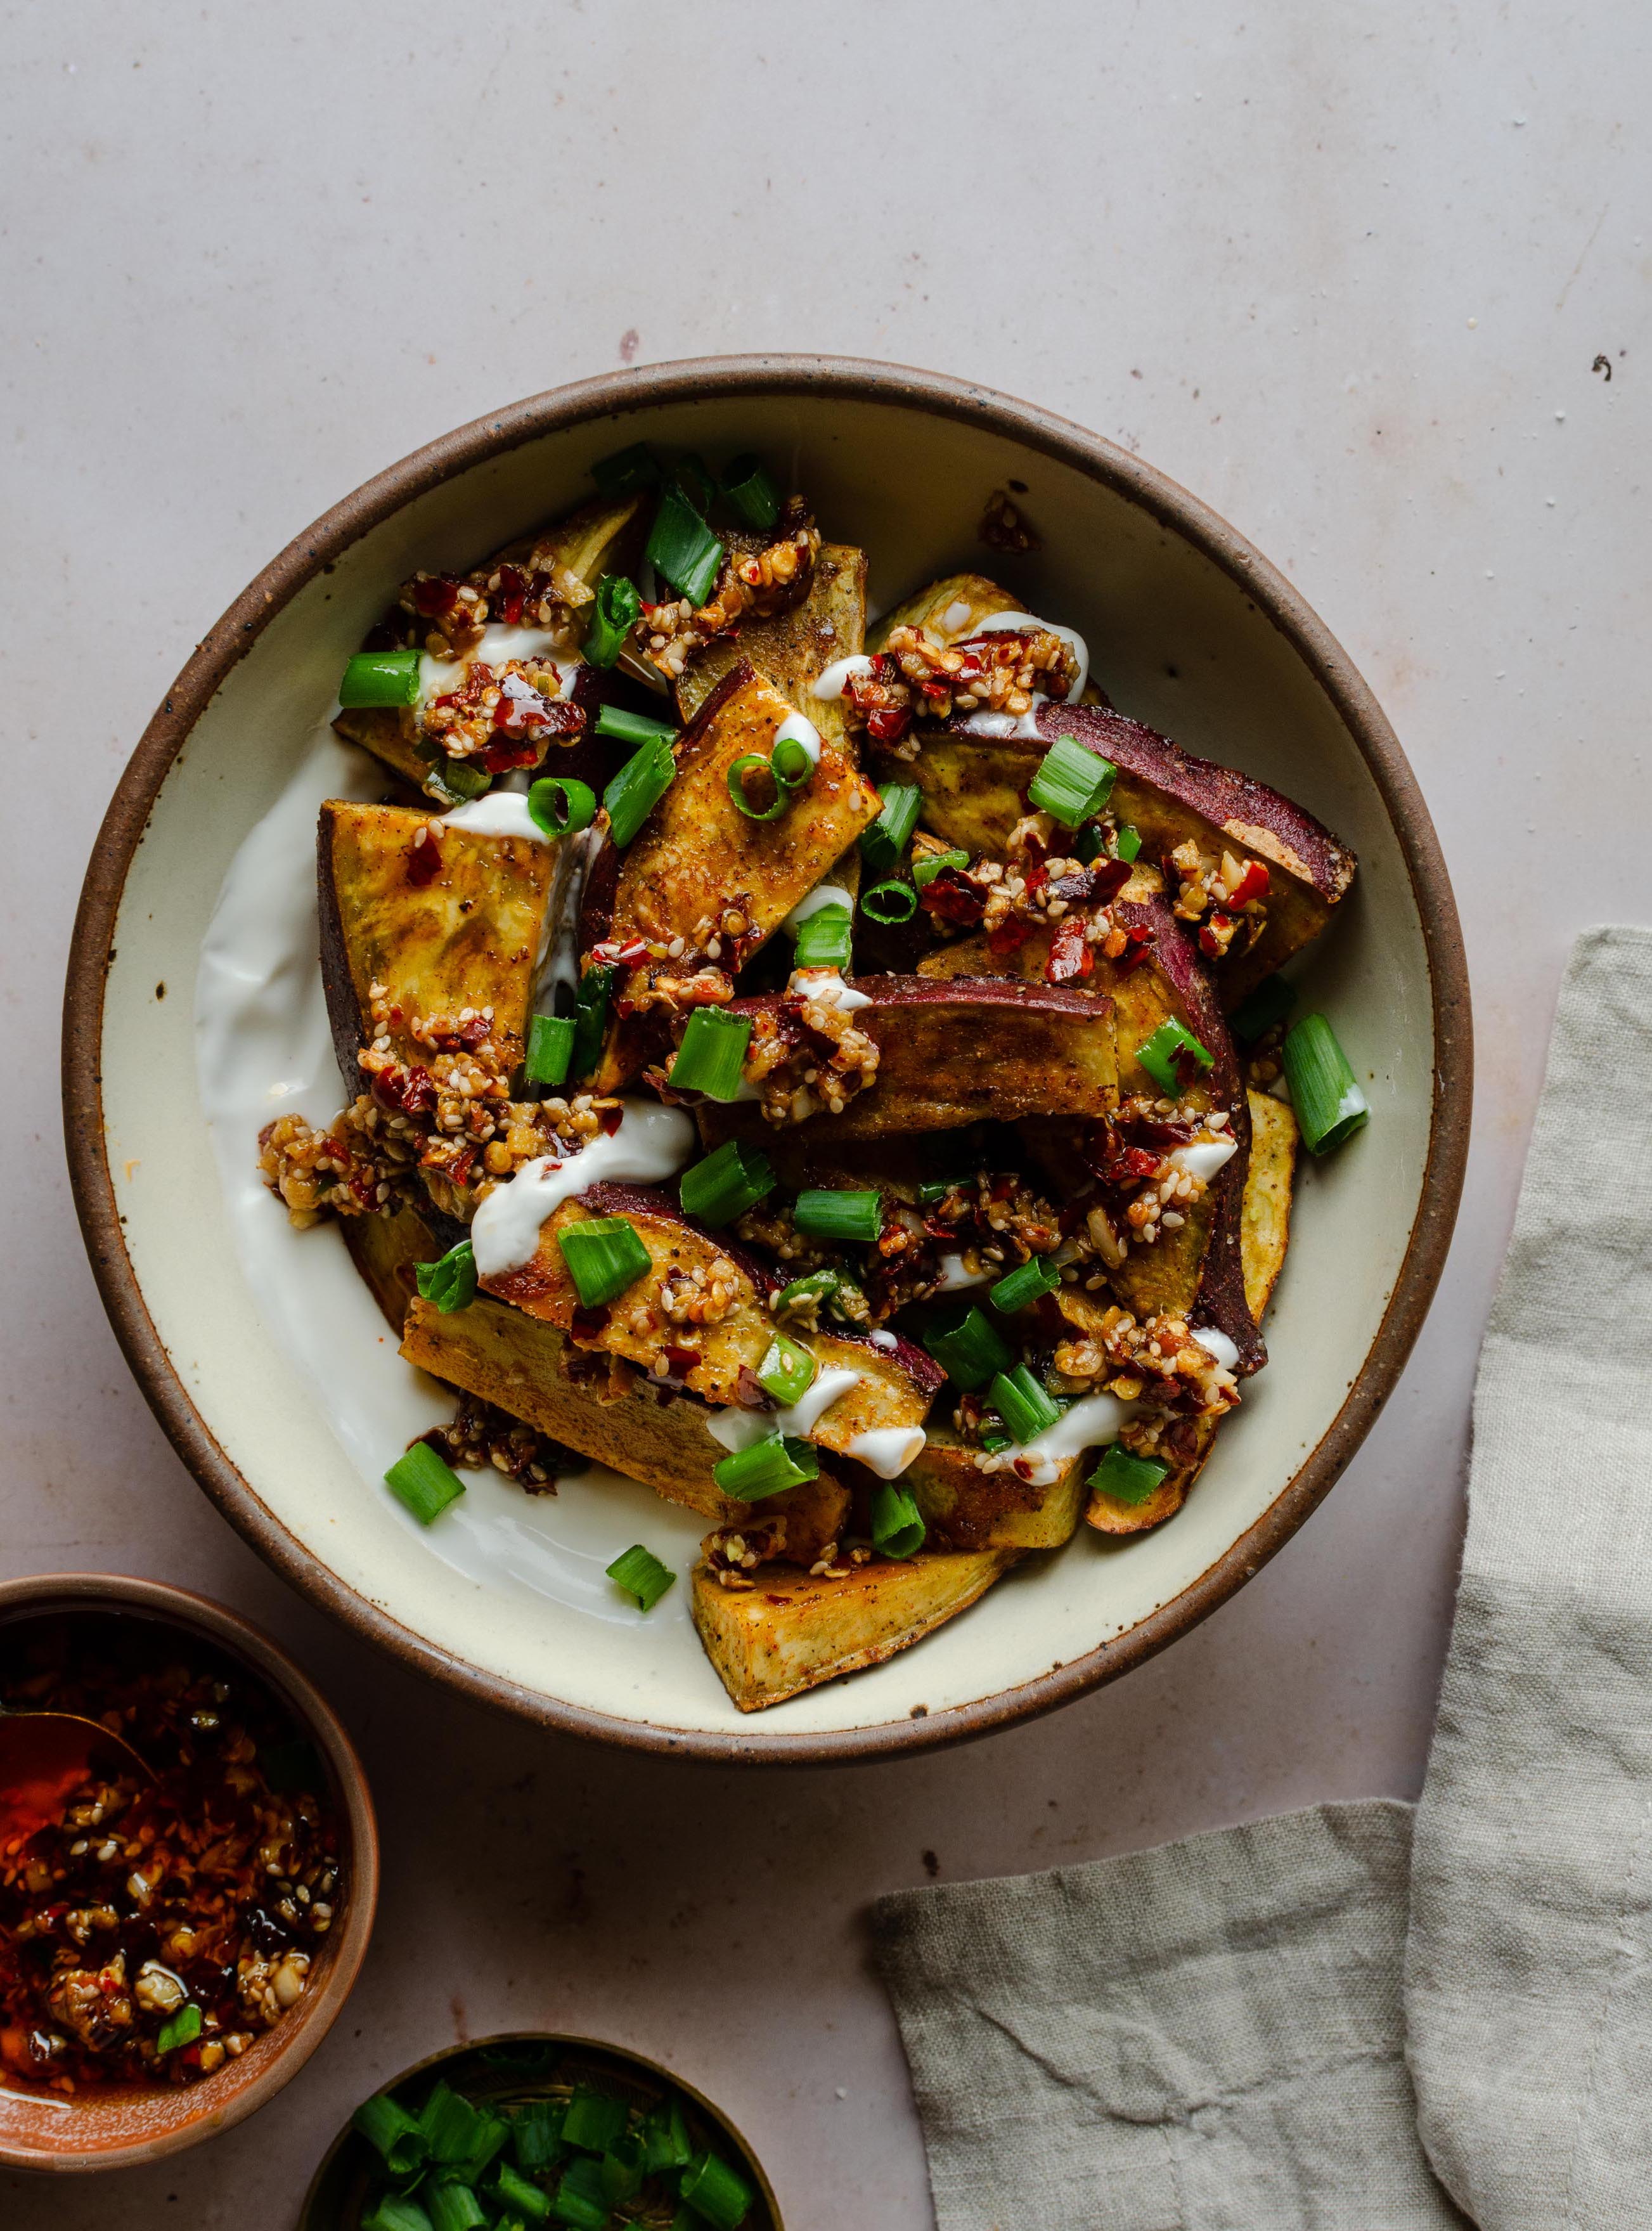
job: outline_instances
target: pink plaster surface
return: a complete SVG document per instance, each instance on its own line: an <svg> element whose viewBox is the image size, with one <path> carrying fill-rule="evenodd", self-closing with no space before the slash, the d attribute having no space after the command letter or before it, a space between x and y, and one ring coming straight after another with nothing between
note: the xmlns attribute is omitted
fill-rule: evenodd
<svg viewBox="0 0 1652 2231"><path fill-rule="evenodd" d="M1049 0L1006 48L1004 10L970 0L812 9L547 4L466 17L426 1L169 10L86 0L11 23L5 85L7 835L3 1013L16 1119L6 1191L0 1574L93 1567L164 1575L235 1603L282 1637L338 1701L369 1760L385 1829L386 1886L376 1946L345 2021L285 2095L247 2127L158 2171L48 2185L0 2173L5 2231L287 2231L312 2168L353 2099L444 2040L538 2022L626 2041L677 2066L729 2109L769 2163L792 2231L918 2230L931 2221L921 2149L890 2014L865 1959L861 1909L887 1887L1099 1856L1316 1799L1417 1788L1450 1602L1475 1352L1507 1229L1564 954L1584 923L1648 915L1644 662L1652 547L1646 534L1649 38L1644 11L1617 0L1580 16L1205 0L1171 12ZM77 888L106 799L152 708L200 632L281 543L385 462L500 401L624 362L761 348L816 348L927 364L1026 396L1140 449L1229 517L1291 574L1364 668L1413 758L1455 873L1476 986L1481 1083L1475 1152L1457 1244L1421 1346L1391 1407L1325 1509L1250 1588L1165 1657L1059 1717L959 1752L883 1768L753 1776L610 1756L489 1717L384 1662L287 1591L217 1519L152 1424L113 1347L82 1258L63 1172L54 1078L60 988Z"/></svg>

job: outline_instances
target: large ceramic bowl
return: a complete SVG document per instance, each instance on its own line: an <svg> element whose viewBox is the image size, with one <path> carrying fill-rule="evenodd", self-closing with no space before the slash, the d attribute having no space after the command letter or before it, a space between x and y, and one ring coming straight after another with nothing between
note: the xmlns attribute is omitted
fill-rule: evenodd
<svg viewBox="0 0 1652 2231"><path fill-rule="evenodd" d="M0 1582L0 1626L94 1614L158 1624L204 1641L246 1666L310 1736L323 1758L339 1828L347 1892L340 1924L329 1934L298 2007L215 2073L191 2086L83 2089L74 2099L0 2079L0 2165L39 2171L73 2172L139 2167L208 2140L242 2122L275 2095L314 2053L345 2007L366 1953L378 1901L378 1858L376 1820L365 1775L349 1736L329 1705L284 1652L250 1623L208 1599L158 1582L119 1575L70 1573Z"/></svg>
<svg viewBox="0 0 1652 2231"><path fill-rule="evenodd" d="M978 387L894 367L798 357L713 360L626 373L531 398L433 443L349 497L279 556L204 638L139 744L104 824L83 893L68 982L65 1092L69 1154L86 1239L118 1337L165 1429L219 1509L293 1582L378 1642L448 1682L541 1721L635 1747L756 1760L886 1756L1003 1726L1113 1678L1184 1633L1258 1569L1325 1496L1391 1392L1436 1287L1459 1196L1470 1103L1468 999L1449 882L1427 812L1391 728L1344 653L1287 583L1228 525L1152 468L1072 424ZM1312 999L1332 1013L1374 1108L1370 1128L1336 1158L1305 1170L1289 1259L1268 1327L1273 1368L1253 1383L1186 1508L1158 1531L1111 1547L1094 1536L1016 1570L971 1611L887 1665L743 1721L698 1649L681 1586L644 1621L616 1603L601 1566L637 1538L686 1562L696 1523L629 1484L532 1502L487 1475L455 1517L422 1535L378 1483L410 1427L387 1372L411 1384L331 1232L300 1235L304 1264L248 1265L243 1239L254 1116L221 1166L197 1084L194 994L210 924L232 862L268 863L274 828L300 898L314 796L338 776L314 744L346 656L412 569L467 564L588 494L590 462L640 438L710 454L763 450L808 491L827 530L869 549L874 608L950 566L997 564L975 538L988 494L1008 482L1042 544L1006 569L1026 605L1079 626L1102 682L1125 711L1286 790L1358 850L1359 879L1308 972ZM271 1012L319 999L306 963L276 963L259 992ZM321 1394L319 1378L360 1352L360 1401Z"/></svg>

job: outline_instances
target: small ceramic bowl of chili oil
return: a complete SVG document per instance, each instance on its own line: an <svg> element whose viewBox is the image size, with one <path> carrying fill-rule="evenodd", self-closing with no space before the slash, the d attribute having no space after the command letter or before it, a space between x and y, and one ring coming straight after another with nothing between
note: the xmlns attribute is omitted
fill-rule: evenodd
<svg viewBox="0 0 1652 2231"><path fill-rule="evenodd" d="M377 1899L377 1832L365 1778L351 1742L327 1704L290 1659L257 1630L220 1606L158 1582L78 1574L0 1583L0 2164L49 2171L129 2167L192 2145L246 2118L295 2074L340 2013L364 1958Z"/></svg>
<svg viewBox="0 0 1652 2231"><path fill-rule="evenodd" d="M300 2216L299 2231L474 2231L514 2224L524 2231L584 2226L584 2231L784 2231L775 2194L752 2148L722 2111L680 2077L629 2050L575 2036L526 2031L449 2047L409 2068L359 2105L318 2168Z"/></svg>

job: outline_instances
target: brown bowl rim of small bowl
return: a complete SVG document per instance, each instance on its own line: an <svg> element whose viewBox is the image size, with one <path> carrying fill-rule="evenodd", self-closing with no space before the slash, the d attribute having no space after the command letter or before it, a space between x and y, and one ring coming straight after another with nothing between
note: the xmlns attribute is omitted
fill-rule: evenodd
<svg viewBox="0 0 1652 2231"><path fill-rule="evenodd" d="M771 2181L750 2140L725 2110L681 2073L632 2047L578 2034L533 2028L495 2033L437 2048L380 2084L372 2096L391 2092L458 2058L514 2045L545 2044L629 2064L687 2097L710 2122L726 2133L754 2177L771 2220L767 2231L784 2231L783 2218ZM339 2231L336 2223L313 2215L329 2174L354 2133L352 2123L347 2118L329 2144L312 2177L299 2213L296 2231Z"/></svg>
<svg viewBox="0 0 1652 2231"><path fill-rule="evenodd" d="M523 399L435 439L366 482L287 546L208 632L163 701L123 773L93 849L70 947L63 1031L63 1107L72 1188L95 1278L117 1338L158 1419L206 1493L261 1556L306 1595L403 1660L460 1691L540 1724L629 1749L727 1763L835 1764L887 1758L985 1736L1056 1708L1128 1672L1198 1625L1276 1555L1337 1482L1392 1391L1428 1313L1446 1258L1463 1185L1472 1109L1473 1038L1468 972L1451 883L1427 805L1392 728L1347 653L1290 581L1227 521L1159 469L1082 426L978 384L894 364L801 353L684 359L588 379ZM887 404L984 427L1112 488L1192 546L1232 579L1292 648L1335 709L1370 773L1400 845L1426 948L1433 1026L1432 1105L1428 1152L1404 1254L1376 1333L1334 1418L1266 1510L1199 1577L1123 1633L1038 1675L974 1700L868 1727L789 1734L780 1726L719 1732L633 1720L553 1698L441 1650L332 1574L275 1519L214 1438L156 1331L126 1249L105 1139L100 1069L104 999L122 889L159 789L198 719L236 663L297 593L366 534L431 488L545 436L664 405L731 397L777 396Z"/></svg>
<svg viewBox="0 0 1652 2231"><path fill-rule="evenodd" d="M121 2092L106 2100L86 2095L68 2103L39 2095L41 2110L110 2121L121 2107L139 2106L158 2127L71 2149L33 2144L5 2128L15 2109L36 2105L36 2096L0 2082L0 2166L45 2172L92 2171L143 2166L213 2137L239 2124L273 2098L309 2060L338 2018L355 1983L371 1937L378 1898L379 1862L377 1822L367 1778L354 1745L332 1707L287 1652L255 1625L215 1600L167 1583L121 1575L73 1572L32 1575L0 1582L0 1626L26 1618L109 1610L147 1619L197 1635L240 1660L283 1702L317 1743L326 1762L347 1842L347 1890L341 1925L330 1936L316 1988L242 2056L193 2086Z"/></svg>

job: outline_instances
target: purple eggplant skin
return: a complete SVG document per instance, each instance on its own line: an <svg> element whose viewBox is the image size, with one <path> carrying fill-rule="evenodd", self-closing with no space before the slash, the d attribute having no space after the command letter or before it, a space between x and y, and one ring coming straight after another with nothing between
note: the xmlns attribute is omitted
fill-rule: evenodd
<svg viewBox="0 0 1652 2231"><path fill-rule="evenodd" d="M1189 837L1208 856L1227 851L1260 860L1270 874L1265 925L1255 944L1216 963L1212 970L1228 1009L1322 932L1355 879L1356 857L1317 819L1283 794L1235 769L1195 756L1169 739L1110 708L1047 702L1036 708L1034 735L991 739L968 729L962 715L923 732L922 750L912 764L889 762L886 770L924 787L926 825L947 842L1000 855L1016 821L1028 809L1027 790L1049 746L1066 735L1117 768L1107 811L1141 835L1143 860L1158 863Z"/></svg>
<svg viewBox="0 0 1652 2231"><path fill-rule="evenodd" d="M1242 1247L1242 1203L1250 1150L1251 1128L1244 1079L1216 989L1193 945L1162 898L1142 903L1118 902L1113 912L1120 928L1147 928L1153 965L1182 1005L1189 1028L1214 1057L1204 1077L1214 1108L1225 1108L1236 1150L1215 1176L1206 1197L1211 1209L1209 1234L1200 1268L1195 1321L1224 1332L1239 1350L1241 1374L1248 1375L1267 1362L1266 1344L1246 1302Z"/></svg>
<svg viewBox="0 0 1652 2231"><path fill-rule="evenodd" d="M1098 1117L1117 1103L1111 1001L1092 994L993 977L944 979L870 974L851 980L851 988L867 995L870 1004L855 1011L854 1023L878 1044L881 1061L876 1079L837 1116L818 1112L808 1119L802 1133L811 1146L948 1128L984 1119L1009 1121L1023 1115L1057 1112ZM702 1103L695 1111L707 1148L730 1136L758 1140L770 1134L756 1104ZM778 1012L781 997L734 1002L726 1012L737 1016Z"/></svg>

